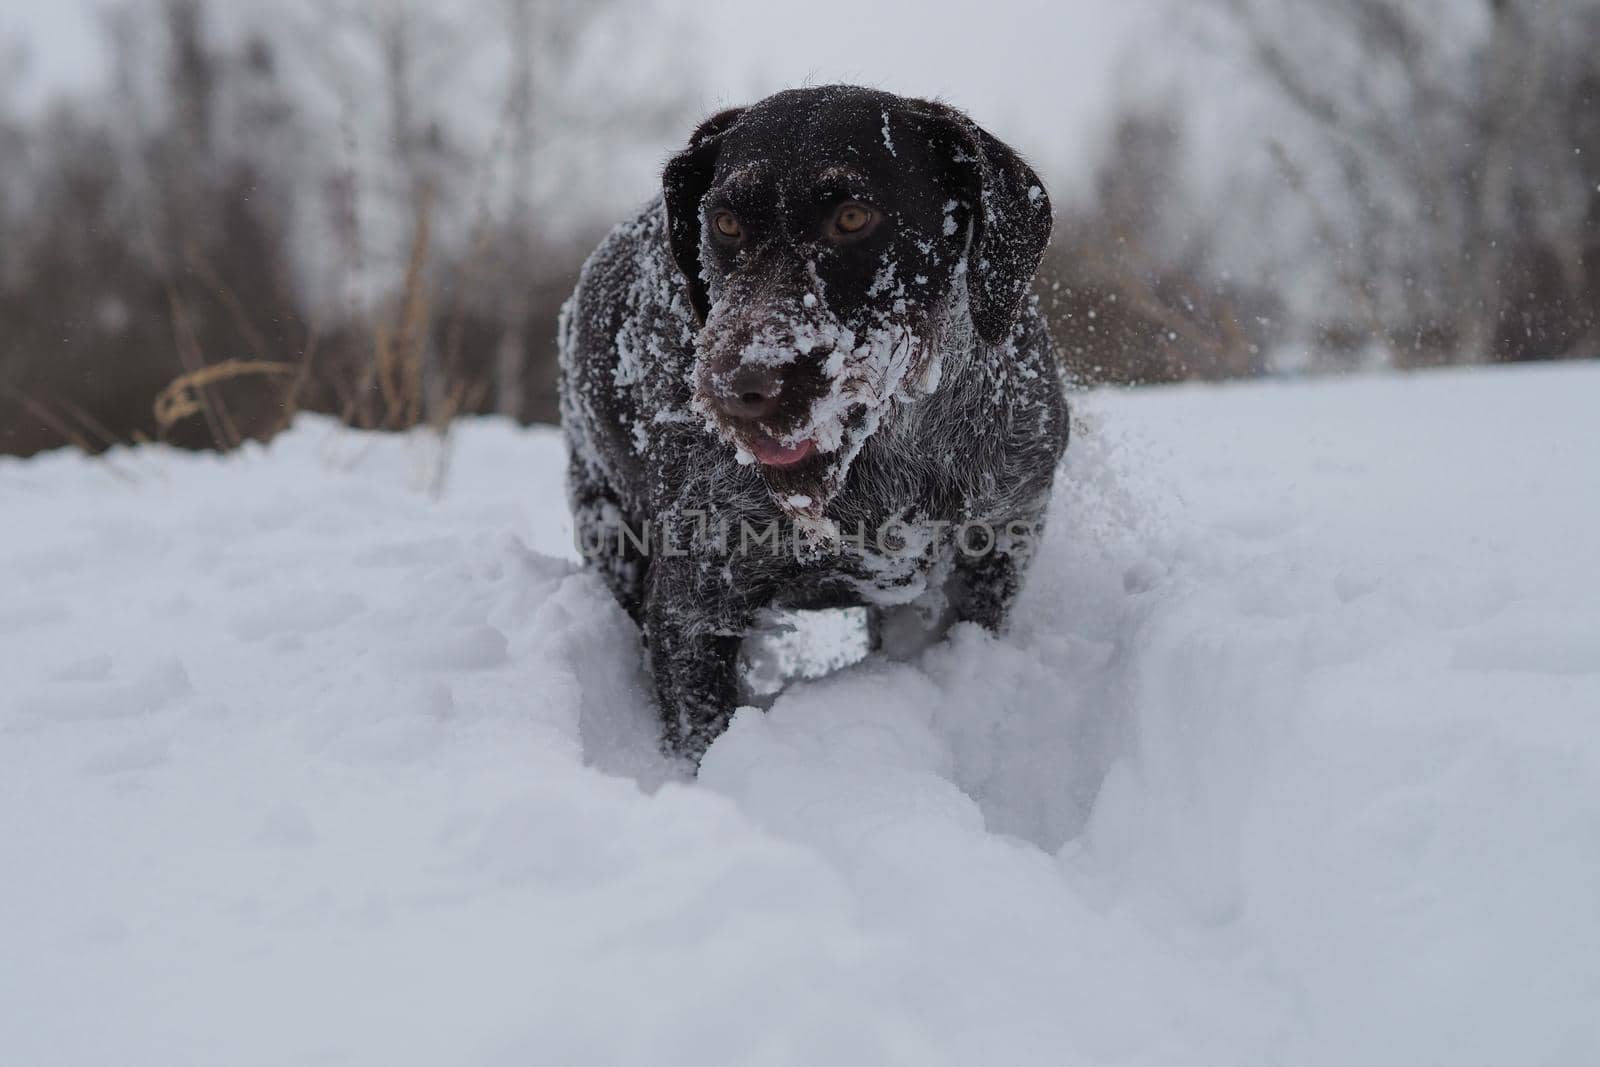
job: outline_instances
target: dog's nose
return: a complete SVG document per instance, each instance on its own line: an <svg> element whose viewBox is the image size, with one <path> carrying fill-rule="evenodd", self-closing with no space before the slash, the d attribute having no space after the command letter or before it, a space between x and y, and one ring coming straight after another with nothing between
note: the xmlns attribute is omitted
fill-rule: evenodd
<svg viewBox="0 0 1600 1067"><path fill-rule="evenodd" d="M777 407L782 385L781 378L770 369L743 365L734 372L721 396L719 405L726 414L741 419L761 419L771 414Z"/></svg>

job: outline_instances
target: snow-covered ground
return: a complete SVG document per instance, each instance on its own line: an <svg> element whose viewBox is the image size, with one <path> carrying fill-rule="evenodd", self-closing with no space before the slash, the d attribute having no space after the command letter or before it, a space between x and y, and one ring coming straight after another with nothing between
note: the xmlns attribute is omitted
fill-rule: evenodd
<svg viewBox="0 0 1600 1067"><path fill-rule="evenodd" d="M868 660L783 694L769 713L743 712L689 783L656 758L636 634L596 581L571 563L556 434L486 421L461 426L442 500L416 489L428 460L418 441L362 437L310 419L271 445L226 458L144 449L95 460L64 453L0 463L0 1057L4 1065L645 1064L1594 1065L1600 1050L1600 365L1087 396L1042 558L1007 638L960 628L914 663Z"/></svg>

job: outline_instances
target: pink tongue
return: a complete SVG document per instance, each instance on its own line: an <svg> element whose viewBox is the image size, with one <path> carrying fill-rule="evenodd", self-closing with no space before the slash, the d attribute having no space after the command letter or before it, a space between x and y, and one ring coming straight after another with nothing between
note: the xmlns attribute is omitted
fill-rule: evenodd
<svg viewBox="0 0 1600 1067"><path fill-rule="evenodd" d="M750 444L751 451L762 464L773 466L785 466L797 463L809 456L814 448L814 442L808 438L793 446L785 446L771 438L761 436L752 440Z"/></svg>

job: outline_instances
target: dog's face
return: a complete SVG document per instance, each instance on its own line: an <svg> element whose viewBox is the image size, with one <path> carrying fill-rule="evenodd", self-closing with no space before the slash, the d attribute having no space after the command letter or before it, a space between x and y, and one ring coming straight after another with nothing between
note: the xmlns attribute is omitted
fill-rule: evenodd
<svg viewBox="0 0 1600 1067"><path fill-rule="evenodd" d="M840 488L861 446L898 407L939 386L942 352L970 347L973 330L988 345L1005 341L1050 233L1050 207L1040 182L1016 155L949 107L863 89L828 87L781 93L747 109L724 112L699 127L687 149L670 161L663 181L673 255L686 277L701 328L696 340L695 407L744 462L756 462L780 507L797 515L818 516Z"/></svg>

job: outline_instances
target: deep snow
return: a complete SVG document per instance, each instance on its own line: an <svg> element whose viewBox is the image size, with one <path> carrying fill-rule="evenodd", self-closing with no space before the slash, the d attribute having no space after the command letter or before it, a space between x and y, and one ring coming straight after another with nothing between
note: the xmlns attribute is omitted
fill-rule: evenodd
<svg viewBox="0 0 1600 1067"><path fill-rule="evenodd" d="M1600 1058L1600 368L1591 364L1330 382L1174 389L1084 397L1049 536L1009 637L962 629L909 664L874 657L739 716L689 785L657 758L636 635L596 581L570 563L558 435L484 420L459 426L443 500L422 493L422 441L361 436L309 418L272 445L225 458L144 448L94 460L62 452L0 467L0 1064L1005 1064L1590 1065Z"/></svg>

